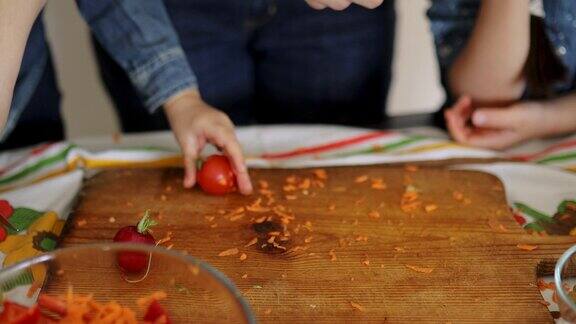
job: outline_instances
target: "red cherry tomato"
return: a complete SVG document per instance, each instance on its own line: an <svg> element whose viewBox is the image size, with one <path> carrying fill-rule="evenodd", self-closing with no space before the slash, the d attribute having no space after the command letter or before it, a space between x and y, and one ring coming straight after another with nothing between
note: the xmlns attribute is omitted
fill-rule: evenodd
<svg viewBox="0 0 576 324"><path fill-rule="evenodd" d="M13 208L7 200L0 200L0 216L6 218L4 219L9 219L10 215L11 217L14 211Z"/></svg>
<svg viewBox="0 0 576 324"><path fill-rule="evenodd" d="M198 183L204 192L214 195L223 195L232 192L236 190L236 179L228 158L222 155L212 155L205 160L197 176Z"/></svg>

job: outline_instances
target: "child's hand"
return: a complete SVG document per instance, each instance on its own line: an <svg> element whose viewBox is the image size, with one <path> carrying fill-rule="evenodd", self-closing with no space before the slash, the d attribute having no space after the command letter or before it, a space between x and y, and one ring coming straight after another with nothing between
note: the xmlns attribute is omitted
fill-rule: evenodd
<svg viewBox="0 0 576 324"><path fill-rule="evenodd" d="M334 10L344 10L353 3L369 9L373 9L377 7L382 4L383 0L306 0L310 7L320 10L324 9L328 7Z"/></svg>
<svg viewBox="0 0 576 324"><path fill-rule="evenodd" d="M547 118L546 110L541 103L530 101L520 102L503 108L473 107L471 100L468 96L462 96L452 107L445 111L445 117L450 134L457 142L473 146L491 149L504 149L527 140L546 136L550 127L546 124Z"/></svg>
<svg viewBox="0 0 576 324"><path fill-rule="evenodd" d="M180 145L184 156L185 175L184 186L190 189L196 183L196 161L206 143L212 143L225 153L229 157L236 176L239 190L243 195L252 193L252 187L239 142L236 137L233 124L225 114L203 102L197 90L190 90L183 93L170 100L163 106L176 138Z"/></svg>

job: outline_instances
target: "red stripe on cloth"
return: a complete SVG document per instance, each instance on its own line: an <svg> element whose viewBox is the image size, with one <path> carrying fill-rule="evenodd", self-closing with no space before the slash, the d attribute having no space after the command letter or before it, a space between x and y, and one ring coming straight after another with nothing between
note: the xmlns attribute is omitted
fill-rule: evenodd
<svg viewBox="0 0 576 324"><path fill-rule="evenodd" d="M519 155L511 156L510 158L517 160L524 161L531 161L537 159L541 157L559 150L574 147L576 147L576 140L569 140L571 141L562 142L551 146L539 152L531 154Z"/></svg>
<svg viewBox="0 0 576 324"><path fill-rule="evenodd" d="M290 158L302 155L312 154L319 153L361 143L366 141L391 135L393 132L385 131L374 131L368 133L328 143L312 146L300 148L293 150L283 152L262 154L261 158L268 159L277 159Z"/></svg>

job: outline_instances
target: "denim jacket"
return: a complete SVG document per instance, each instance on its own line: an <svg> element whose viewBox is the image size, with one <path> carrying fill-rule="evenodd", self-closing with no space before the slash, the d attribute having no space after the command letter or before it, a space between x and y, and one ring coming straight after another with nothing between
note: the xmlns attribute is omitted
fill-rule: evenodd
<svg viewBox="0 0 576 324"><path fill-rule="evenodd" d="M173 95L182 90L196 86L196 79L188 63L162 1L158 0L77 0L79 10L95 36L102 45L127 73L146 107L150 112L154 111ZM37 86L48 60L49 55L41 19L37 19L33 26L29 37L16 84L8 120L2 138L10 133Z"/></svg>
<svg viewBox="0 0 576 324"><path fill-rule="evenodd" d="M446 73L465 45L472 32L479 9L481 0L432 0L428 14L430 25L434 38L438 60L443 81L446 85ZM576 0L542 0L542 7L544 14L545 31L553 47L555 53L566 69L568 78L563 82L557 84L555 88L558 93L564 93L575 89L574 81L576 74Z"/></svg>

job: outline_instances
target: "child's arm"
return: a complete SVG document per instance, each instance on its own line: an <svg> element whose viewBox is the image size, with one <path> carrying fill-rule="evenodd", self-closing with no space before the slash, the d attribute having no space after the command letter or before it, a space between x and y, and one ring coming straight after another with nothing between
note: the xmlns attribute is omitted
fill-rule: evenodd
<svg viewBox="0 0 576 324"><path fill-rule="evenodd" d="M45 0L0 0L0 51L1 55L0 70L0 128L1 130L4 126L8 116L11 104L14 87L18 76L23 55L31 28L36 18L45 4Z"/></svg>
<svg viewBox="0 0 576 324"><path fill-rule="evenodd" d="M490 107L472 108L470 97L464 96L450 109L445 112L446 119L448 128L453 138L458 142L468 145L493 149L504 149L527 140L567 134L576 133L576 92L566 96L544 101L531 101L519 102L507 107L490 108Z"/></svg>
<svg viewBox="0 0 576 324"><path fill-rule="evenodd" d="M483 0L472 33L465 46L453 63L448 72L448 83L452 94L456 97L466 94L472 97L474 102L495 103L511 102L520 98L525 88L525 80L523 76L523 69L529 52L530 42L530 13L528 0Z"/></svg>
<svg viewBox="0 0 576 324"><path fill-rule="evenodd" d="M234 131L234 126L226 114L206 104L201 98L198 90L192 88L183 91L169 99L163 106L176 138L181 147L184 157L185 174L184 187L191 188L196 183L196 161L202 149L206 143L212 143L222 150L230 159L236 175L239 191L243 194L250 194L252 190L251 182L245 164L241 148Z"/></svg>

